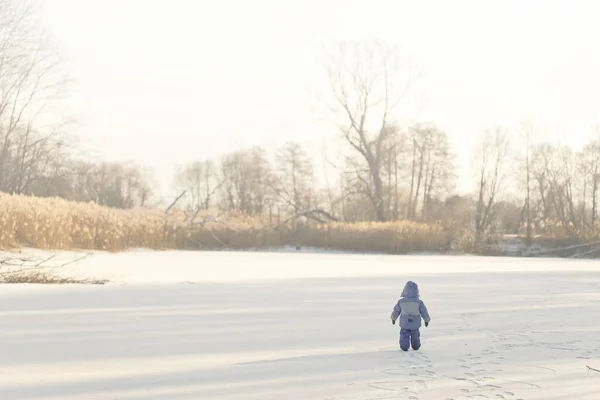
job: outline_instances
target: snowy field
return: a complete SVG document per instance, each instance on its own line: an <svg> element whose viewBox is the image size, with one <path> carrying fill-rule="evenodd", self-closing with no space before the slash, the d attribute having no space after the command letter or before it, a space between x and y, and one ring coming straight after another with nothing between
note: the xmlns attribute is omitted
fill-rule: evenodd
<svg viewBox="0 0 600 400"><path fill-rule="evenodd" d="M600 374L585 367L600 368L600 261L589 261L427 256L406 257L329 254L252 253L132 252L115 255L100 254L62 269L63 274L112 279L111 284L62 286L0 285L0 399L84 400L89 399L133 400L272 399L299 400L316 399L400 399L423 400L494 399L600 399ZM423 348L418 352L402 353L398 347L398 327L390 324L389 315L407 278L416 280L433 319L429 328L422 328Z"/></svg>

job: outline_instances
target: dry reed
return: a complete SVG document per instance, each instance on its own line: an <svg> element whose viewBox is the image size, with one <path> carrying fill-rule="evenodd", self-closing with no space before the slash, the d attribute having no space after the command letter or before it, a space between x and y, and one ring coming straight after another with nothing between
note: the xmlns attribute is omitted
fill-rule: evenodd
<svg viewBox="0 0 600 400"><path fill-rule="evenodd" d="M177 223L165 218L164 213L158 210L137 209L133 210L122 210L99 206L93 203L76 203L57 198L40 198L17 195L0 194L0 247L7 248L18 246L28 246L43 249L94 249L116 251L134 247L140 247L157 249L162 248L175 248L177 243Z"/></svg>
<svg viewBox="0 0 600 400"><path fill-rule="evenodd" d="M17 195L0 194L0 248L27 246L43 249L93 249L117 251L133 248L168 249L261 249L295 245L307 246L334 250L399 254L419 252L434 252L447 250L464 251L472 245L472 236L468 232L452 233L438 225L428 225L405 221L378 223L372 222L354 223L306 224L301 227L286 226L275 229L266 218L231 214L221 219L225 222L210 221L192 228L185 224L185 215L177 212L166 215L160 210L141 209L123 210L99 206L93 203L76 203L57 198L40 198ZM206 216L199 215L195 221L202 221Z"/></svg>

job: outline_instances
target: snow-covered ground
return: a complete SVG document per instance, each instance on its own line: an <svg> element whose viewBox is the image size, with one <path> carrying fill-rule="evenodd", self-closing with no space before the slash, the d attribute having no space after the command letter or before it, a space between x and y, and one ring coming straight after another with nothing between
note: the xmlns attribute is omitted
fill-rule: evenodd
<svg viewBox="0 0 600 400"><path fill-rule="evenodd" d="M410 399L414 400L477 399L599 399L600 375L585 366L600 368L600 262L502 258L422 256L404 257L330 254L158 252L139 251L120 254L99 254L62 269L64 274L111 279L114 283L103 285L40 286L34 285L0 285L0 399L84 400L89 399L167 400L236 399ZM390 324L389 314L407 278L418 282L433 319L431 327L422 329L423 348L418 352L402 353L398 348L398 327ZM71 255L63 254L51 261L57 264Z"/></svg>

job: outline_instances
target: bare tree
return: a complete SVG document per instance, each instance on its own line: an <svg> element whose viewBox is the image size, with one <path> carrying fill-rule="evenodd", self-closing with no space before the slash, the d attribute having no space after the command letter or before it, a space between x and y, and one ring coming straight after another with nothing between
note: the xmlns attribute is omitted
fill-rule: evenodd
<svg viewBox="0 0 600 400"><path fill-rule="evenodd" d="M368 165L363 159L355 157L346 157L344 169L341 172L341 183L344 218L349 221L357 221L378 220L377 209L374 205L373 185L371 179L370 170Z"/></svg>
<svg viewBox="0 0 600 400"><path fill-rule="evenodd" d="M323 143L322 158L323 175L325 182L325 188L323 188L322 196L328 206L328 210L331 215L341 215L344 219L344 202L343 191L342 187L343 183L340 179L340 187L332 187L329 169L336 171L340 176L338 166L328 158L325 143Z"/></svg>
<svg viewBox="0 0 600 400"><path fill-rule="evenodd" d="M525 184L526 188L525 192L525 205L526 237L526 242L529 247L532 243L532 228L531 205L531 174L530 151L530 145L531 127L523 123L522 132L526 135L525 154Z"/></svg>
<svg viewBox="0 0 600 400"><path fill-rule="evenodd" d="M546 172L548 179L548 199L553 212L552 217L558 220L569 236L576 237L580 227L576 216L575 195L575 177L577 165L572 148L565 146L547 146L546 163Z"/></svg>
<svg viewBox="0 0 600 400"><path fill-rule="evenodd" d="M0 190L19 193L23 192L33 180L46 176L49 162L49 153L61 143L56 137L56 131L40 132L34 128L34 123L52 99L56 99L65 82L60 66L60 59L48 39L32 2L27 0L0 0Z"/></svg>
<svg viewBox="0 0 600 400"><path fill-rule="evenodd" d="M440 220L450 228L454 229L459 228L463 228L467 229L472 227L475 220L476 210L476 204L473 199L469 196L452 195L445 200L442 207L439 210L438 219Z"/></svg>
<svg viewBox="0 0 600 400"><path fill-rule="evenodd" d="M272 191L273 169L267 158L264 149L256 147L249 150L240 151L223 157L220 168L223 182L220 192L220 208L227 211L239 211L249 215L259 215L267 211L273 200Z"/></svg>
<svg viewBox="0 0 600 400"><path fill-rule="evenodd" d="M427 219L428 206L433 199L436 192L440 193L451 188L454 174L454 160L450 148L450 143L446 133L431 125L418 125L409 130L409 136L407 150L407 158L411 159L410 170L410 186L407 213L407 218L414 219L417 215L418 202L422 203L421 214L423 219Z"/></svg>
<svg viewBox="0 0 600 400"><path fill-rule="evenodd" d="M555 217L552 204L552 193L550 185L550 170L552 162L553 152L553 147L548 144L538 144L531 149L530 164L530 174L533 181L533 194L530 193L530 197L535 203L533 215L535 219L534 223L538 229L545 232L548 228L546 225L550 219Z"/></svg>
<svg viewBox="0 0 600 400"><path fill-rule="evenodd" d="M314 192L312 188L314 181L312 161L308 155L298 143L288 142L276 153L276 170L273 188L279 199L284 203L284 207L292 209L290 211L296 213L300 211L304 211L314 206Z"/></svg>
<svg viewBox="0 0 600 400"><path fill-rule="evenodd" d="M591 208L590 223L593 228L596 224L598 211L598 192L600 184L600 140L596 139L586 144L583 149L581 159L586 181L591 185L591 191L589 195L591 199Z"/></svg>
<svg viewBox="0 0 600 400"><path fill-rule="evenodd" d="M475 220L475 229L477 239L482 239L484 234L488 232L494 221L497 216L499 203L505 183L507 170L509 159L509 138L505 131L500 128L496 128L495 130L487 133L480 147L479 161L478 192Z"/></svg>
<svg viewBox="0 0 600 400"><path fill-rule="evenodd" d="M382 170L382 177L384 181L384 197L388 219L397 220L404 216L404 210L402 210L404 193L403 194L404 182L403 171L406 164L404 160L403 154L406 141L406 135L396 131L393 136L386 142L382 150L383 167Z"/></svg>
<svg viewBox="0 0 600 400"><path fill-rule="evenodd" d="M94 163L79 161L71 161L59 167L56 173L52 178L36 180L25 193L42 197L58 196L69 200L85 202L93 202L106 206L125 209L146 206L153 194L149 175L139 167L117 163Z"/></svg>
<svg viewBox="0 0 600 400"><path fill-rule="evenodd" d="M368 176L358 175L357 179L367 181L363 184L368 190L368 196L376 215L376 220L383 221L387 219L384 198L384 185L382 177L383 151L386 141L398 130L394 125L395 113L413 81L410 67L407 74L402 74L406 66L396 48L377 42L341 43L331 51L327 68L330 85L335 99L331 110L335 115L336 124L354 153L363 161L368 170Z"/></svg>
<svg viewBox="0 0 600 400"><path fill-rule="evenodd" d="M188 197L188 207L194 210L202 209L207 210L211 207L213 198L223 183L223 179L217 175L217 169L213 161L201 161L193 162L185 166L175 177L177 189L181 191L185 190Z"/></svg>

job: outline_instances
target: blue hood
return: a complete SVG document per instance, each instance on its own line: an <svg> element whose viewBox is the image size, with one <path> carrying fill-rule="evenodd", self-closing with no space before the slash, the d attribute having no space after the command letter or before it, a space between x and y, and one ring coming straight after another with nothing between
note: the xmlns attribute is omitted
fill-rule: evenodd
<svg viewBox="0 0 600 400"><path fill-rule="evenodd" d="M415 282L409 281L408 281L405 286L402 292L401 297L412 298L419 298L419 291L418 286Z"/></svg>

